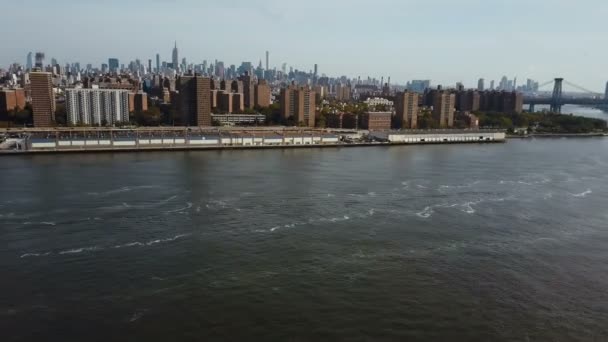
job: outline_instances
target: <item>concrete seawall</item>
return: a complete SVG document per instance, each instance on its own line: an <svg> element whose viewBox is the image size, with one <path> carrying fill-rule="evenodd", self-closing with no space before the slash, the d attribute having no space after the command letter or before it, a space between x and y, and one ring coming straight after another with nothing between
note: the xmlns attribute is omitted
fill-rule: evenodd
<svg viewBox="0 0 608 342"><path fill-rule="evenodd" d="M228 131L196 130L125 130L111 129L109 130L44 130L26 131L17 133L11 132L11 139L19 142L16 149L0 151L1 155L31 154L36 153L127 152L162 151L211 150L305 148L352 147L435 144L478 143L505 142L504 132L488 131L468 131L446 130L434 132L427 131L353 132L318 130L301 131L291 130L272 131L250 130Z"/></svg>

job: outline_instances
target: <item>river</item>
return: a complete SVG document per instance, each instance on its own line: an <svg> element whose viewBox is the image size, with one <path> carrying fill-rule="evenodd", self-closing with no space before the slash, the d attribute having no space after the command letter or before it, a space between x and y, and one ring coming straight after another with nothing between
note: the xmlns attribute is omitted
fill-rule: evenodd
<svg viewBox="0 0 608 342"><path fill-rule="evenodd" d="M608 113L602 110L590 107L586 107L577 105L564 105L562 108L562 113L567 114L573 114L579 116L602 119L608 121ZM535 111L540 112L545 110L548 111L550 107L547 105L535 105Z"/></svg>
<svg viewBox="0 0 608 342"><path fill-rule="evenodd" d="M420 340L441 341L584 341L608 339L608 172L608 139L599 138L534 139L495 144L408 146L356 148L13 156L1 158L0 243L0 329L3 341L250 341L265 340L288 341L350 340L389 341Z"/></svg>

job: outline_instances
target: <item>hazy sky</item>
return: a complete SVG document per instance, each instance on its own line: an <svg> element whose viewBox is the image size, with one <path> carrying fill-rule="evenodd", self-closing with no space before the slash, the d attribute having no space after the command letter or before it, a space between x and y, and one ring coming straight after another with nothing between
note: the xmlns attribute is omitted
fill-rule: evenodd
<svg viewBox="0 0 608 342"><path fill-rule="evenodd" d="M560 76L574 83L602 92L608 77L608 36L607 32L608 0L303 0L53 0L2 1L0 9L3 14L0 29L0 65L5 66L14 61L25 63L27 51L44 51L48 61L54 56L61 63L77 61L99 65L110 57L118 57L123 64L136 58L146 61L158 52L163 60L170 61L173 41L177 40L181 58L186 57L189 63L218 59L230 65L246 60L257 64L269 49L271 68L284 62L301 70L310 70L318 62L320 74L368 77L391 76L393 81L401 83L411 79L429 78L436 84L452 84L462 80L466 86L475 86L479 77L499 80L502 75L517 76L520 84L527 76L542 82Z"/></svg>

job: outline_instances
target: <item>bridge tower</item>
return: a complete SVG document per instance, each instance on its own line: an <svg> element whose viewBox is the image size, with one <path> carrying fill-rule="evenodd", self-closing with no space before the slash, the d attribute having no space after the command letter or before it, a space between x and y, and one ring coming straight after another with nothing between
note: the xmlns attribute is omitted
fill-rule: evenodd
<svg viewBox="0 0 608 342"><path fill-rule="evenodd" d="M555 80L553 92L551 101L550 110L553 113L561 113L562 101L562 88L563 78L555 78Z"/></svg>

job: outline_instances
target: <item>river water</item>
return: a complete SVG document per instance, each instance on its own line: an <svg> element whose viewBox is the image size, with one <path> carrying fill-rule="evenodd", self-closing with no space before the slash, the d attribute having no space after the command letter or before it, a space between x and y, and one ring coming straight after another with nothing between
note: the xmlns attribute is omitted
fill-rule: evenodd
<svg viewBox="0 0 608 342"><path fill-rule="evenodd" d="M3 341L171 341L257 340L298 341L341 340L390 341L416 340L447 341L605 341L608 334L608 138L515 140L502 144L413 146L357 148L50 155L6 157L0 163L2 198L0 202L0 329Z"/></svg>
<svg viewBox="0 0 608 342"><path fill-rule="evenodd" d="M608 113L602 110L590 107L586 107L577 105L563 105L562 108L562 113L567 114L574 114L574 115L587 117L600 119L608 121ZM535 107L535 111L539 112L544 111L549 111L549 105L539 105Z"/></svg>

